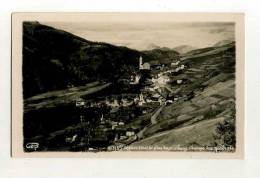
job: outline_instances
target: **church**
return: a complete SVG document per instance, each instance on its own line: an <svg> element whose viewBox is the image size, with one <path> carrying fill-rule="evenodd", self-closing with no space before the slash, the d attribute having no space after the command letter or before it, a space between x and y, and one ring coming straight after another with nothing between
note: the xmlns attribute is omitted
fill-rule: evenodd
<svg viewBox="0 0 260 178"><path fill-rule="evenodd" d="M147 63L143 63L143 59L142 56L140 56L139 61L139 70L150 70L150 64L146 62Z"/></svg>

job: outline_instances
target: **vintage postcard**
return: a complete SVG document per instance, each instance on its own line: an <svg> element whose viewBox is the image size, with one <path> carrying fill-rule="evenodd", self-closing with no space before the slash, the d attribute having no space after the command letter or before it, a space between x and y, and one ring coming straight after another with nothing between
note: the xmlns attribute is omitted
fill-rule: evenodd
<svg viewBox="0 0 260 178"><path fill-rule="evenodd" d="M12 13L12 157L76 157L151 158L243 158L244 152L244 15L239 13Z"/></svg>

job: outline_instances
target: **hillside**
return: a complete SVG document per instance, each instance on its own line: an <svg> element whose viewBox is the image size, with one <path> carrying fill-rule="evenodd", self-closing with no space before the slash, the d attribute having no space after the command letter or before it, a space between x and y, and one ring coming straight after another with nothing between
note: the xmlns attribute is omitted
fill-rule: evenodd
<svg viewBox="0 0 260 178"><path fill-rule="evenodd" d="M224 52L229 49L231 48L235 48L235 42L233 42L219 46L214 46L205 48L197 49L193 50L181 55L181 59L183 60L191 58L198 58L206 56L205 57L212 55L217 55L222 52Z"/></svg>
<svg viewBox="0 0 260 178"><path fill-rule="evenodd" d="M168 64L174 61L179 60L179 53L174 50L165 47L163 48L158 48L147 51L143 51L145 57L153 64Z"/></svg>
<svg viewBox="0 0 260 178"><path fill-rule="evenodd" d="M119 47L104 43L92 42L81 38L67 32L43 25L37 22L24 22L23 27L23 77L24 97L27 98L37 94L55 90L64 89L73 86L79 86L89 82L92 82L98 80L106 80L113 81L119 76L123 74L128 67L127 65L134 66L138 66L138 60L141 53L135 50L129 49L125 47Z"/></svg>
<svg viewBox="0 0 260 178"><path fill-rule="evenodd" d="M235 42L231 40L223 40L221 41L220 41L214 44L213 46L215 47L219 47L225 45L227 45Z"/></svg>
<svg viewBox="0 0 260 178"><path fill-rule="evenodd" d="M92 42L74 35L70 33L41 24L37 22L24 22L23 27L23 89L24 97L27 98L41 93L69 88L75 86L80 86L90 82L94 82L98 80L110 82L116 81L121 76L139 66L139 56L144 56L144 62L156 61L156 63L169 63L178 57L178 53L172 50L158 49L142 52L124 47L116 46L110 44L98 42Z"/></svg>
<svg viewBox="0 0 260 178"><path fill-rule="evenodd" d="M169 86L174 93L174 95L186 99L181 99L171 105L164 107L157 121L157 124L149 124L142 132L142 138L138 141L132 144L131 146L143 146L147 145L158 146L170 146L174 147L191 145L210 146L214 146L219 141L216 141L216 132L222 122L233 123L233 119L235 118L235 43L221 46L195 50L188 53L181 59L181 63L187 66L186 70L182 73L176 76L173 76L172 79L183 79L188 81L181 85L175 85ZM234 133L230 129L227 136L222 132L222 142L231 142L230 145L234 145L233 140ZM229 128L233 128L235 126L227 124Z"/></svg>
<svg viewBox="0 0 260 178"><path fill-rule="evenodd" d="M172 49L174 50L181 54L183 54L196 49L195 47L187 45L180 45L182 46L178 46Z"/></svg>

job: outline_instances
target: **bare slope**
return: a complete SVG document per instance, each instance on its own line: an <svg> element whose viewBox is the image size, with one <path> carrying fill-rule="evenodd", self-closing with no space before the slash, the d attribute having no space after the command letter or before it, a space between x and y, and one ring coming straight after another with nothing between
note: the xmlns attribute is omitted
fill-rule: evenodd
<svg viewBox="0 0 260 178"><path fill-rule="evenodd" d="M145 145L162 147L164 146L168 147L175 146L187 146L192 144L204 146L211 146L214 141L214 136L213 134L216 128L217 123L221 122L225 119L222 117L214 119L213 119L200 122L192 125L186 126L180 128L174 129L156 134L152 136L142 140L138 142L133 143L131 146L135 146L133 147Z"/></svg>

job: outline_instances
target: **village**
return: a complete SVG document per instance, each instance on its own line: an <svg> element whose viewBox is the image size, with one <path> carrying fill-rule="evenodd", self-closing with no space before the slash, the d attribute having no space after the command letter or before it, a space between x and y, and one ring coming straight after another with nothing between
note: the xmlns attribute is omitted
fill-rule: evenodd
<svg viewBox="0 0 260 178"><path fill-rule="evenodd" d="M126 78L121 79L129 88L139 86L140 88L137 93L127 93L113 94L88 100L80 98L75 102L75 106L79 111L79 120L81 127L76 132L72 131L67 133L64 141L74 150L96 151L105 150L114 150L110 148L121 148L141 138L142 131L141 124L139 128L131 127L131 122L141 117L150 117L148 124L156 124L156 120L161 111L164 106L172 104L182 100L186 100L191 97L193 97L192 94L180 96L174 93L176 92L172 88L172 86L179 86L188 81L189 79L178 77L187 67L178 60L168 64L151 65L147 62L143 63L143 59L140 55L139 62L139 67L137 71L131 74Z"/></svg>
<svg viewBox="0 0 260 178"><path fill-rule="evenodd" d="M96 38L95 33L85 36L81 36L65 28L50 24L42 24L38 22L23 22L23 49L22 100L23 148L25 152L43 151L63 151L70 152L77 151L82 152L119 151L135 151L137 147L169 146L174 147L181 146L188 150L190 146L205 146L228 145L235 146L236 142L235 134L236 118L236 42L234 38L220 39L217 34L211 42L199 35L194 35L203 30L198 31L197 27L210 30L219 28L219 24L214 24L183 25L190 30L195 30L190 39L183 38L178 42L180 35L176 34L178 38L171 38L175 33L171 30L165 30L171 35L162 40L156 33L149 34L147 28L157 30L161 24L156 23L152 26L147 26L140 23L130 23L131 34L125 31L123 36L127 37L126 41L115 42L121 36L108 36L104 38ZM149 35L149 39L143 39L143 35L136 34L140 43L130 38L137 29L132 26L140 26L144 34ZM228 31L236 26L224 23ZM109 25L114 30L113 35L118 33L118 27ZM37 150L31 148L31 143L39 145ZM175 28L175 25L166 25L170 29ZM69 26L75 28L81 28L81 25ZM194 36L198 41L194 43ZM205 40L203 45L198 44Z"/></svg>

